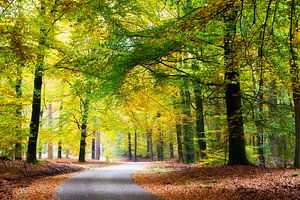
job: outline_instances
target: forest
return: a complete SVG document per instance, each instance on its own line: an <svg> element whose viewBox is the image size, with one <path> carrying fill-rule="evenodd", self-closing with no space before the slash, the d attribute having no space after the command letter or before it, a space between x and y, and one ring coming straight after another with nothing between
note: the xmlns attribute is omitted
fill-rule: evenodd
<svg viewBox="0 0 300 200"><path fill-rule="evenodd" d="M43 158L75 158L82 162L88 158L114 161L121 157L126 157L130 160L147 159L154 161L173 159L187 164L198 163L202 166L221 165L254 165L283 168L290 167L300 168L300 89L299 52L300 37L299 26L299 0L269 0L263 1L249 0L114 0L110 1L104 0L2 0L0 5L0 157L5 160L25 160L29 163L36 163Z"/></svg>

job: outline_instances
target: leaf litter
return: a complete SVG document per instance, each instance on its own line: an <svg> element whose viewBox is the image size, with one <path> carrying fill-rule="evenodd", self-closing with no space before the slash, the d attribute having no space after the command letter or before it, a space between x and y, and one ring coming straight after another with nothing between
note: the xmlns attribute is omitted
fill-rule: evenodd
<svg viewBox="0 0 300 200"><path fill-rule="evenodd" d="M152 165L144 171L135 174L133 177L136 182L148 191L164 200L239 200L285 200L300 200L300 170L292 169L264 168L253 166L223 166L200 168L198 164L187 165L176 163L157 163ZM163 170L158 170L159 167Z"/></svg>

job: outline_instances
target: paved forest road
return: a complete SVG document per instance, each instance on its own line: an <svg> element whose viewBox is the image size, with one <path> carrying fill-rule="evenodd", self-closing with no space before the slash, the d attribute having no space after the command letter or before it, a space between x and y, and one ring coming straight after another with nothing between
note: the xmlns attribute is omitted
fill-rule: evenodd
<svg viewBox="0 0 300 200"><path fill-rule="evenodd" d="M142 169L147 166L147 163L124 163L124 164L92 170L82 173L69 179L59 186L55 199L66 200L158 200L158 198L148 193L134 182L131 178L132 173L138 170Z"/></svg>

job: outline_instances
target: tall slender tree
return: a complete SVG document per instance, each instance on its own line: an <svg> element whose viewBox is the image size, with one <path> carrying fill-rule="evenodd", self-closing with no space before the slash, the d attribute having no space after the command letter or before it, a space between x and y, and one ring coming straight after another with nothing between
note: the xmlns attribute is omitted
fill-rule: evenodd
<svg viewBox="0 0 300 200"><path fill-rule="evenodd" d="M32 163L36 163L37 161L36 155L37 143L39 128L40 121L41 103L42 83L44 71L45 59L45 53L47 34L48 34L46 28L47 24L46 19L46 4L44 0L40 0L39 14L38 18L39 18L41 22L39 31L38 46L37 58L35 67L34 80L34 84L32 104L32 111L30 125L30 135L28 139L27 162Z"/></svg>
<svg viewBox="0 0 300 200"><path fill-rule="evenodd" d="M239 64L238 58L236 57L237 53L237 47L235 42L236 32L236 24L238 19L238 15L240 7L239 2L233 1L231 6L230 11L224 14L225 31L224 40L224 49L225 75L225 95L227 115L228 138L229 142L229 156L228 165L249 164L248 160L246 156L243 122L242 111L241 93L240 82L240 78L238 70Z"/></svg>
<svg viewBox="0 0 300 200"><path fill-rule="evenodd" d="M299 9L299 1L292 0L288 3L290 3L290 17L289 38L289 43L290 49L289 47L290 55L290 70L292 82L293 99L294 105L295 127L296 143L295 148L295 152L294 165L296 168L300 168L300 77L298 65L297 45L297 41L299 45L299 40L296 36L299 30L299 19L297 19L297 9ZM298 1L298 6L297 4Z"/></svg>

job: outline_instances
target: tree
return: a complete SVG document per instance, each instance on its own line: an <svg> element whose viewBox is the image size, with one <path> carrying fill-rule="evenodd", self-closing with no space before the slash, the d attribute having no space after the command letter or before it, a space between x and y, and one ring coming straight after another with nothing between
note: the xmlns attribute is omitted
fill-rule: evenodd
<svg viewBox="0 0 300 200"><path fill-rule="evenodd" d="M36 152L38 135L40 119L41 105L42 81L44 70L45 49L47 34L46 26L46 22L44 21L43 20L41 26L39 30L38 47L38 51L35 69L34 78L34 84L32 104L32 110L30 126L30 135L28 141L27 158L27 162L32 163L37 163ZM45 20L46 16L46 4L44 0L40 1L39 15L39 19L44 20Z"/></svg>
<svg viewBox="0 0 300 200"><path fill-rule="evenodd" d="M298 64L297 60L298 54L296 47L298 41L296 36L299 29L298 26L298 22L296 17L297 9L298 8L299 10L299 6L295 3L299 1L292 0L290 3L290 26L289 30L290 60L290 70L292 82L293 99L294 105L295 128L296 139L295 152L294 166L297 168L300 168L300 82L298 68Z"/></svg>
<svg viewBox="0 0 300 200"><path fill-rule="evenodd" d="M180 89L181 100L181 104L183 116L182 120L183 132L184 155L184 162L187 163L192 163L195 161L194 150L194 136L192 126L192 118L190 104L191 106L190 91L189 93L188 81L187 79L183 79L183 81L182 85Z"/></svg>
<svg viewBox="0 0 300 200"><path fill-rule="evenodd" d="M239 7L238 3L232 2L232 7L228 13L224 14L225 31L224 40L224 58L226 71L225 74L225 95L227 115L228 132L229 150L229 156L228 165L247 164L249 163L246 156L243 122L241 98L240 79L237 65L239 64L236 56L238 50L237 45L235 42L236 30L236 26L238 14L240 6Z"/></svg>

